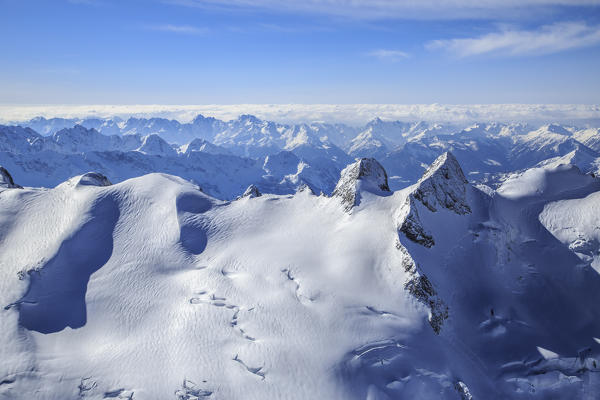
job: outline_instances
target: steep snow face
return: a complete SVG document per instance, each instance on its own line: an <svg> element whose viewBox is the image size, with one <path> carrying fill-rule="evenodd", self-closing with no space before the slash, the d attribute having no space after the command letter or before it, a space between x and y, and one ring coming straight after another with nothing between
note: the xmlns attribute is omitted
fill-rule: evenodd
<svg viewBox="0 0 600 400"><path fill-rule="evenodd" d="M4 167L0 166L0 188L19 188L20 186L14 183L12 176L10 174Z"/></svg>
<svg viewBox="0 0 600 400"><path fill-rule="evenodd" d="M380 195L385 195L390 193L386 171L374 158L363 158L356 161L356 162L346 167L341 173L340 179L333 192L333 196L340 198L346 211L351 211L352 208L360 204L361 196L361 192L368 192Z"/></svg>

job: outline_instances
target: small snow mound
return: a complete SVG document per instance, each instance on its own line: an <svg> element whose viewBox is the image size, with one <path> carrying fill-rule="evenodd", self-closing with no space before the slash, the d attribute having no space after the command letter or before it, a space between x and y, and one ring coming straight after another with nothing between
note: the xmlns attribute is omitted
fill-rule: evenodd
<svg viewBox="0 0 600 400"><path fill-rule="evenodd" d="M333 196L341 198L346 211L350 211L355 206L360 205L360 192L364 191L380 195L383 195L390 192L387 174L384 168L378 161L373 158L361 158L354 163L349 165L341 172L341 176L333 192Z"/></svg>
<svg viewBox="0 0 600 400"><path fill-rule="evenodd" d="M262 196L262 194L259 190L255 185L251 184L245 191L241 197L242 198L254 198Z"/></svg>
<svg viewBox="0 0 600 400"><path fill-rule="evenodd" d="M441 208L446 208L460 215L467 214L471 212L466 196L466 187L468 183L458 162L452 153L446 152L437 158L426 171L417 184L417 188L414 193L414 197L427 207L430 211L434 212Z"/></svg>
<svg viewBox="0 0 600 400"><path fill-rule="evenodd" d="M88 172L80 177L76 185L89 186L100 186L98 187L107 186L111 186L112 184L108 178L104 175L97 172Z"/></svg>
<svg viewBox="0 0 600 400"><path fill-rule="evenodd" d="M5 167L0 166L0 188L20 188L22 187L16 184L15 184L13 179L9 172L4 168Z"/></svg>

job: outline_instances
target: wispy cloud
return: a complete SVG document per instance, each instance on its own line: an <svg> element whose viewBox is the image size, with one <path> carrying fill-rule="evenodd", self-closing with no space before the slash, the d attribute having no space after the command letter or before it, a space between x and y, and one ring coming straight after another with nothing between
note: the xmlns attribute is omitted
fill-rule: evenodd
<svg viewBox="0 0 600 400"><path fill-rule="evenodd" d="M458 38L446 40L436 40L426 44L426 48L433 50L439 49L447 51L459 57L466 57L487 54L510 56L549 54L577 48L592 46L600 44L600 26L590 26L581 22L570 22L566 23L557 23L541 27L535 30L515 30L505 29L499 32L490 33L474 38Z"/></svg>
<svg viewBox="0 0 600 400"><path fill-rule="evenodd" d="M187 25L181 25L165 24L163 25L158 25L150 26L149 29L157 31L169 32L173 33L193 35L200 35L208 33L208 28L203 28Z"/></svg>
<svg viewBox="0 0 600 400"><path fill-rule="evenodd" d="M398 50L386 49L379 49L366 53L367 56L376 58L382 61L395 62L411 57L409 56L411 55L403 51Z"/></svg>
<svg viewBox="0 0 600 400"><path fill-rule="evenodd" d="M413 0L305 0L301 1L295 0L161 0L167 3L196 7L209 8L250 10L255 9L294 13L298 12L361 19L395 18L406 19L442 19L465 18L496 18L503 14L509 14L515 16L535 16L541 8L561 6L600 6L600 0L421 0L417 1Z"/></svg>

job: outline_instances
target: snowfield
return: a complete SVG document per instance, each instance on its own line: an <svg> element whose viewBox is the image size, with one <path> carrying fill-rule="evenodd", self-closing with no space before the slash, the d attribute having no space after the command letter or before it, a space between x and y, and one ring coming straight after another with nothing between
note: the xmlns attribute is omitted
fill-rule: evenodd
<svg viewBox="0 0 600 400"><path fill-rule="evenodd" d="M456 157L444 152L413 186L390 192L386 170L376 159L362 157L344 169L332 195L316 195L306 186L292 194L266 194L252 186L238 200L224 201L211 197L195 184L172 175L153 173L115 184L98 172L76 176L53 188L20 188L7 171L0 169L0 366L0 399L310 399L596 399L600 390L600 297L598 211L600 180L570 165L544 166L509 175L497 190L469 183Z"/></svg>

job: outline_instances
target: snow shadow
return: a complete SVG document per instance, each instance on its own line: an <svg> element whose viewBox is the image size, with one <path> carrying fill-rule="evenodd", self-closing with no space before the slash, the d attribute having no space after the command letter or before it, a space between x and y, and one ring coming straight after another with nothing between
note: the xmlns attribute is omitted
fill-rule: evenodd
<svg viewBox="0 0 600 400"><path fill-rule="evenodd" d="M207 245L207 236L201 220L196 216L209 210L212 206L211 202L206 197L193 193L185 193L177 198L176 205L178 216L178 221L180 229L180 244L185 250L195 255L202 253Z"/></svg>
<svg viewBox="0 0 600 400"><path fill-rule="evenodd" d="M27 293L18 303L20 324L27 329L46 334L61 331L68 326L74 329L84 326L87 321L85 297L90 276L108 261L113 251L113 231L120 215L117 205L112 198L105 197L98 200L91 209L89 220L76 232L62 243L56 255L39 270L30 271L30 283Z"/></svg>

